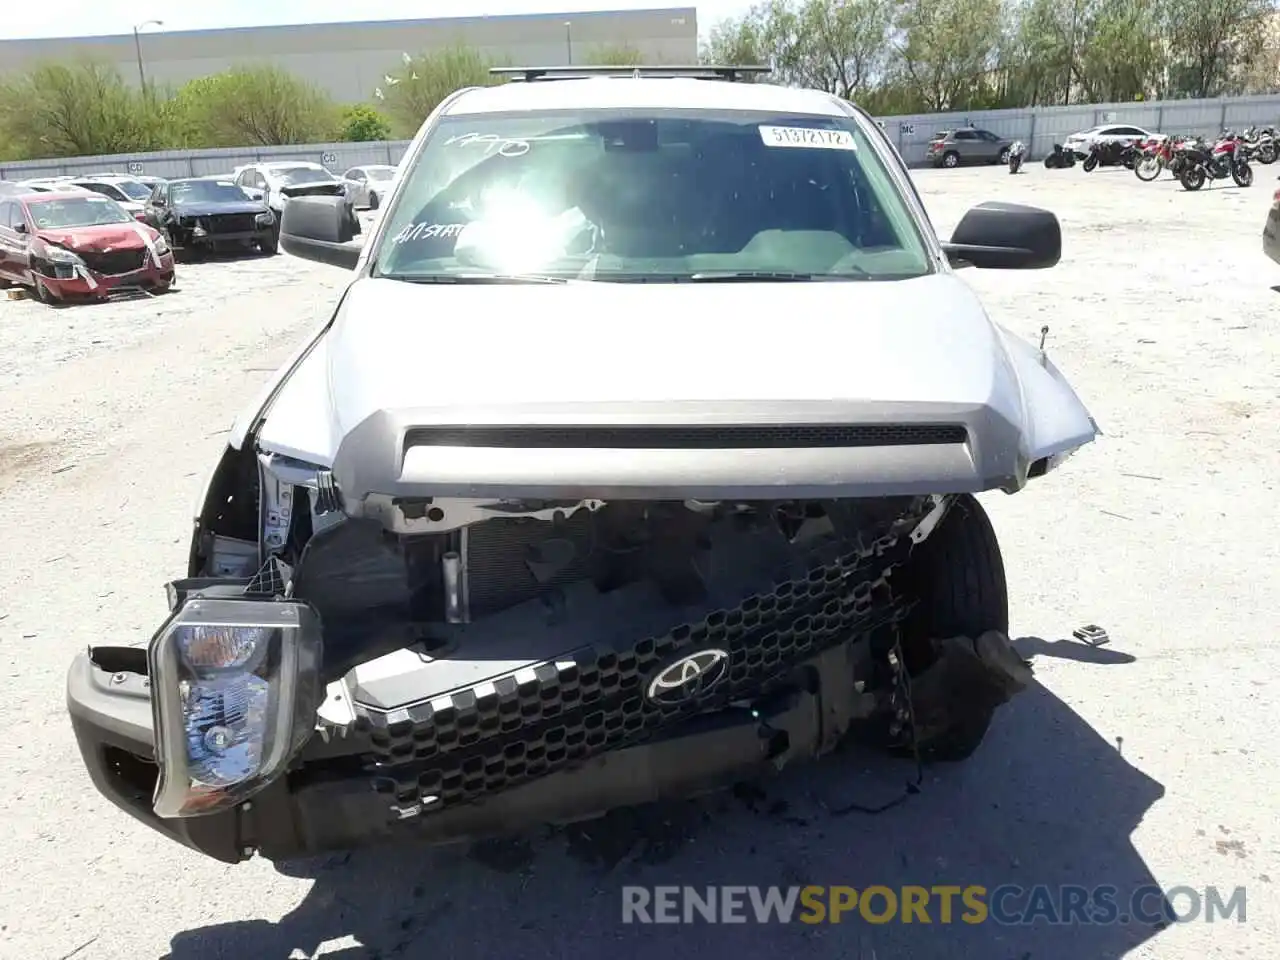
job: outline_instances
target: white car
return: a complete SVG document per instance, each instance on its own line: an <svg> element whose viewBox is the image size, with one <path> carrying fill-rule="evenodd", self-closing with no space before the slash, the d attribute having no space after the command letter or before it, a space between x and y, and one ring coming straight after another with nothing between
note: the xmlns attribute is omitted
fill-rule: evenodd
<svg viewBox="0 0 1280 960"><path fill-rule="evenodd" d="M143 212L145 204L153 192L154 188L131 176L106 174L79 177L69 181L74 186L106 196L115 201L132 215L136 217Z"/></svg>
<svg viewBox="0 0 1280 960"><path fill-rule="evenodd" d="M1103 124L1069 135L1063 143L1064 149L1069 149L1078 155L1087 154L1091 145L1097 143L1159 139L1165 139L1167 135L1150 132L1143 128L1132 125L1120 124Z"/></svg>
<svg viewBox="0 0 1280 960"><path fill-rule="evenodd" d="M317 195L346 196L346 183L322 165L308 161L270 161L236 167L233 175L235 181L251 198L264 200L279 219L288 199L298 196Z"/></svg>
<svg viewBox="0 0 1280 960"><path fill-rule="evenodd" d="M393 184L398 168L392 165L372 164L350 168L342 177L347 184L348 196L356 207L377 210L383 197L387 196Z"/></svg>
<svg viewBox="0 0 1280 960"><path fill-rule="evenodd" d="M977 748L999 706L1033 681L1008 639L1008 591L996 536L975 493L1035 486L1098 432L1088 410L1044 351L993 322L957 266L1038 270L1058 263L1062 229L1052 212L1005 202L975 206L943 243L891 141L864 110L828 92L731 81L747 68L531 68L523 82L458 90L434 109L409 147L396 182L363 246L349 237L349 201L339 196L295 196L284 208L281 245L295 256L353 268L349 283L233 426L196 509L185 575L171 582L146 649L130 645L132 613L71 664L66 699L83 760L98 791L152 828L216 860L284 859L372 843L448 842L596 816L612 808L702 792L831 751L850 735L925 760L961 760Z"/></svg>

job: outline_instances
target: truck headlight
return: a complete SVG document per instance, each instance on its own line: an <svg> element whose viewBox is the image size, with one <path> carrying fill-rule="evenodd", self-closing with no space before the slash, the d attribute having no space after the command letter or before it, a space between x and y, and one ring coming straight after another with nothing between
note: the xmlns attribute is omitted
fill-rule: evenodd
<svg viewBox="0 0 1280 960"><path fill-rule="evenodd" d="M160 771L153 806L157 816L171 818L213 813L244 801L281 774L311 736L323 691L320 675L322 644L319 617L307 604L287 601L258 601L193 597L183 604L151 642L149 656L157 761Z"/></svg>
<svg viewBox="0 0 1280 960"><path fill-rule="evenodd" d="M275 218L273 214L269 211L257 214L255 218L255 223L259 226L269 226L273 225Z"/></svg>

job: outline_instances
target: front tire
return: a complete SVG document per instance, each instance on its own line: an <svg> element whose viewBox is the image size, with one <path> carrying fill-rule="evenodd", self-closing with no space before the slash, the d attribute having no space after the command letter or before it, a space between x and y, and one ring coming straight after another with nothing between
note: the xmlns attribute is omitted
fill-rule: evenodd
<svg viewBox="0 0 1280 960"><path fill-rule="evenodd" d="M257 242L258 249L263 255L268 256L275 255L278 251L278 236L273 232L269 235L264 237Z"/></svg>
<svg viewBox="0 0 1280 960"><path fill-rule="evenodd" d="M1254 178L1253 171L1248 163L1242 161L1233 167L1231 173L1234 181L1238 187L1246 188L1251 186Z"/></svg>
<svg viewBox="0 0 1280 960"><path fill-rule="evenodd" d="M1151 155L1147 155L1134 165L1133 169L1137 178L1145 182L1149 182L1154 180L1159 177L1162 165L1158 157Z"/></svg>
<svg viewBox="0 0 1280 960"><path fill-rule="evenodd" d="M999 154L998 163L1002 165L1007 165L1010 157L1010 148L1004 148Z"/></svg>
<svg viewBox="0 0 1280 960"><path fill-rule="evenodd" d="M1099 164L1098 154L1092 152L1083 163L1083 170L1086 172L1092 172Z"/></svg>
<svg viewBox="0 0 1280 960"><path fill-rule="evenodd" d="M369 203L368 209L374 211L378 209L380 204L380 200L378 194L375 192L370 192L368 199Z"/></svg>
<svg viewBox="0 0 1280 960"><path fill-rule="evenodd" d="M999 634L1007 656L1015 656L1008 644L1008 596L1005 570L995 532L983 507L973 496L958 496L939 525L912 555L907 565L894 575L894 588L919 601L902 628L903 660L912 682L912 701L916 709L917 742L922 759L945 761L965 760L978 748L997 709L1011 694L987 676L978 647L980 637L990 645L992 632Z"/></svg>
<svg viewBox="0 0 1280 960"><path fill-rule="evenodd" d="M1256 156L1256 160L1263 165L1269 165L1275 162L1280 156L1280 149L1275 142L1268 142L1259 146Z"/></svg>
<svg viewBox="0 0 1280 960"><path fill-rule="evenodd" d="M1194 192L1199 190L1203 187L1206 180L1206 174L1202 167L1195 165L1186 165L1179 174L1179 181L1185 190Z"/></svg>

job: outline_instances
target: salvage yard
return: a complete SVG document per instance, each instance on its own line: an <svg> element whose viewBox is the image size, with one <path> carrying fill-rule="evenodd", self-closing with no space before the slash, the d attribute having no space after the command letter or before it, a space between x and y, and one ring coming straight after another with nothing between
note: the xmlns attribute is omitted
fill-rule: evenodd
<svg viewBox="0 0 1280 960"><path fill-rule="evenodd" d="M234 417L309 328L325 318L347 274L284 256L179 266L178 291L157 299L53 310L33 301L0 301L0 699L6 734L0 742L0 958L85 960L326 957L571 958L894 960L1079 960L1280 957L1277 696L1280 434L1280 269L1261 254L1260 232L1276 181L1264 166L1252 190L1213 185L1193 195L1167 177L1143 185L1128 170L1048 171L1036 163L1014 178L1003 167L916 173L936 225L947 234L968 206L992 198L1049 206L1064 223L1064 263L1049 272L965 272L997 320L1031 340L1048 324L1047 350L1089 404L1105 435L1020 496L987 495L1008 568L1014 637L1043 684L1005 707L982 750L966 765L930 768L919 795L878 816L840 809L892 799L912 769L856 752L795 771L755 792L628 814L530 839L463 849L400 848L277 867L259 859L232 869L192 854L109 807L84 776L63 704L64 671L87 643L145 638L164 613L162 582L184 572L192 503ZM1120 903L1141 886L1247 889L1247 922L1197 920L1161 930L1135 923L1083 926L868 923L851 913L835 925L626 927L620 923L623 885L807 885L1113 885ZM1109 632L1110 644L1095 649L1070 639L1073 629L1092 622ZM848 285L847 323L858 323L857 285ZM469 363L483 377L483 334ZM628 331L608 330L609 341L624 351Z"/></svg>

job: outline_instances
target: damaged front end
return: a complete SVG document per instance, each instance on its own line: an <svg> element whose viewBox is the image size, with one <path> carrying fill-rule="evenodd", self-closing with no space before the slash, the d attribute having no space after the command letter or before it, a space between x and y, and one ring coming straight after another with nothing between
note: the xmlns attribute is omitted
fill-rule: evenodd
<svg viewBox="0 0 1280 960"><path fill-rule="evenodd" d="M152 826L216 858L234 862L254 852L276 859L403 836L442 841L494 835L526 824L587 818L617 806L698 793L828 752L853 732L890 747L918 750L913 709L944 732L949 721L909 695L908 670L924 685L955 668L1006 677L987 683L991 709L1026 682L1002 657L1003 631L960 657L930 653L911 556L948 518L958 498L934 495L824 500L525 500L370 496L352 510L328 470L275 454L229 450L213 478L193 541L190 577L169 585L170 616L148 648L94 648L73 666L67 698L83 755L100 791Z"/></svg>

